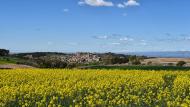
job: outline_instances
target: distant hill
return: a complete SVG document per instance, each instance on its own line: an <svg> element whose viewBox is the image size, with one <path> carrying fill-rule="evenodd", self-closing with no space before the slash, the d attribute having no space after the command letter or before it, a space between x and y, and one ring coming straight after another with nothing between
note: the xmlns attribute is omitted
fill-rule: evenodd
<svg viewBox="0 0 190 107"><path fill-rule="evenodd" d="M190 58L190 51L175 51L171 52L167 51L169 52L165 51L167 52L131 52L125 53L123 54L132 55L142 56L155 57L160 57L175 58Z"/></svg>

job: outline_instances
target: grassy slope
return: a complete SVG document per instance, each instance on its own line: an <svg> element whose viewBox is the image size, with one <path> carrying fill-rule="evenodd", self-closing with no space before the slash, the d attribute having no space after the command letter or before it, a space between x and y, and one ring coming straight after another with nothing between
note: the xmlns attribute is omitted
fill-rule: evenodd
<svg viewBox="0 0 190 107"><path fill-rule="evenodd" d="M16 60L14 58L6 57L0 57L0 64L16 64Z"/></svg>

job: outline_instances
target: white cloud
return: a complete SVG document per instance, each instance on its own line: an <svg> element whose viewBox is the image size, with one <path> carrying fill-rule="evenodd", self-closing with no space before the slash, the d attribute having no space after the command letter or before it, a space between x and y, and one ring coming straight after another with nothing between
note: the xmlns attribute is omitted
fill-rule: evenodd
<svg viewBox="0 0 190 107"><path fill-rule="evenodd" d="M125 5L120 3L116 6L119 8L125 8Z"/></svg>
<svg viewBox="0 0 190 107"><path fill-rule="evenodd" d="M140 2L139 4L136 0L129 0L126 2L124 2L124 5L127 6L140 6Z"/></svg>
<svg viewBox="0 0 190 107"><path fill-rule="evenodd" d="M123 37L125 38L120 38L120 41L134 41L134 39L133 38Z"/></svg>
<svg viewBox="0 0 190 107"><path fill-rule="evenodd" d="M117 4L117 7L120 8L125 8L131 6L140 6L140 2L139 4L136 0L127 0L129 1Z"/></svg>
<svg viewBox="0 0 190 107"><path fill-rule="evenodd" d="M188 40L190 40L190 37L185 38Z"/></svg>
<svg viewBox="0 0 190 107"><path fill-rule="evenodd" d="M103 0L82 0L77 3L80 5L84 5L84 4L92 6L98 6L96 7L101 6L113 6L115 5L111 2Z"/></svg>
<svg viewBox="0 0 190 107"><path fill-rule="evenodd" d="M114 43L110 43L113 45L120 45L121 43L116 42Z"/></svg>
<svg viewBox="0 0 190 107"><path fill-rule="evenodd" d="M94 36L94 38L99 39L108 39L109 37L105 35L106 36Z"/></svg>
<svg viewBox="0 0 190 107"><path fill-rule="evenodd" d="M190 36L188 36L183 39L189 41L190 40Z"/></svg>
<svg viewBox="0 0 190 107"><path fill-rule="evenodd" d="M141 45L145 46L148 45L147 41L145 40L140 40L140 45Z"/></svg>
<svg viewBox="0 0 190 107"><path fill-rule="evenodd" d="M66 44L70 46L75 46L80 45L78 43L74 42L70 42Z"/></svg>
<svg viewBox="0 0 190 107"><path fill-rule="evenodd" d="M78 4L79 5L81 6L85 5L85 2L83 1L79 1Z"/></svg>
<svg viewBox="0 0 190 107"><path fill-rule="evenodd" d="M65 8L64 10L63 8L63 12L69 12L69 9Z"/></svg>

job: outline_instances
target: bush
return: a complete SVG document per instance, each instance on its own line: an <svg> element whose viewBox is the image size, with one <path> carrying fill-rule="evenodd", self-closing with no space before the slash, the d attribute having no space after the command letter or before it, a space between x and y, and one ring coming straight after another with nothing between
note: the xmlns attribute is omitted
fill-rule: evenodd
<svg viewBox="0 0 190 107"><path fill-rule="evenodd" d="M55 60L51 60L49 61L45 61L41 64L43 65L39 65L42 67L47 68L66 68L67 67L67 63L65 62Z"/></svg>
<svg viewBox="0 0 190 107"><path fill-rule="evenodd" d="M171 63L168 63L168 66L173 66L175 64Z"/></svg>
<svg viewBox="0 0 190 107"><path fill-rule="evenodd" d="M187 63L184 61L179 61L176 65L176 66L180 66L181 67L185 65Z"/></svg>
<svg viewBox="0 0 190 107"><path fill-rule="evenodd" d="M148 65L152 65L152 61L148 61L147 64Z"/></svg>
<svg viewBox="0 0 190 107"><path fill-rule="evenodd" d="M134 65L140 65L142 63L138 60L135 60L131 62L133 66Z"/></svg>
<svg viewBox="0 0 190 107"><path fill-rule="evenodd" d="M66 68L68 64L67 63L67 62L61 60L59 57L55 56L44 56L46 57L41 57L41 58L37 60L38 65L42 68Z"/></svg>
<svg viewBox="0 0 190 107"><path fill-rule="evenodd" d="M77 67L77 64L75 63L68 63L66 68L71 68L69 69Z"/></svg>

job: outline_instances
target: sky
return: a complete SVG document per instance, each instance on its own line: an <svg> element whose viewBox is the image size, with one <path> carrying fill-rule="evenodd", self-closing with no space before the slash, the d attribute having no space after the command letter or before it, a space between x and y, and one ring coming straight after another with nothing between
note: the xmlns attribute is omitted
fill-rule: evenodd
<svg viewBox="0 0 190 107"><path fill-rule="evenodd" d="M13 52L33 52L37 51L78 52L130 52L165 51L190 51L190 1L188 0L0 0L0 48L5 48L10 50Z"/></svg>

